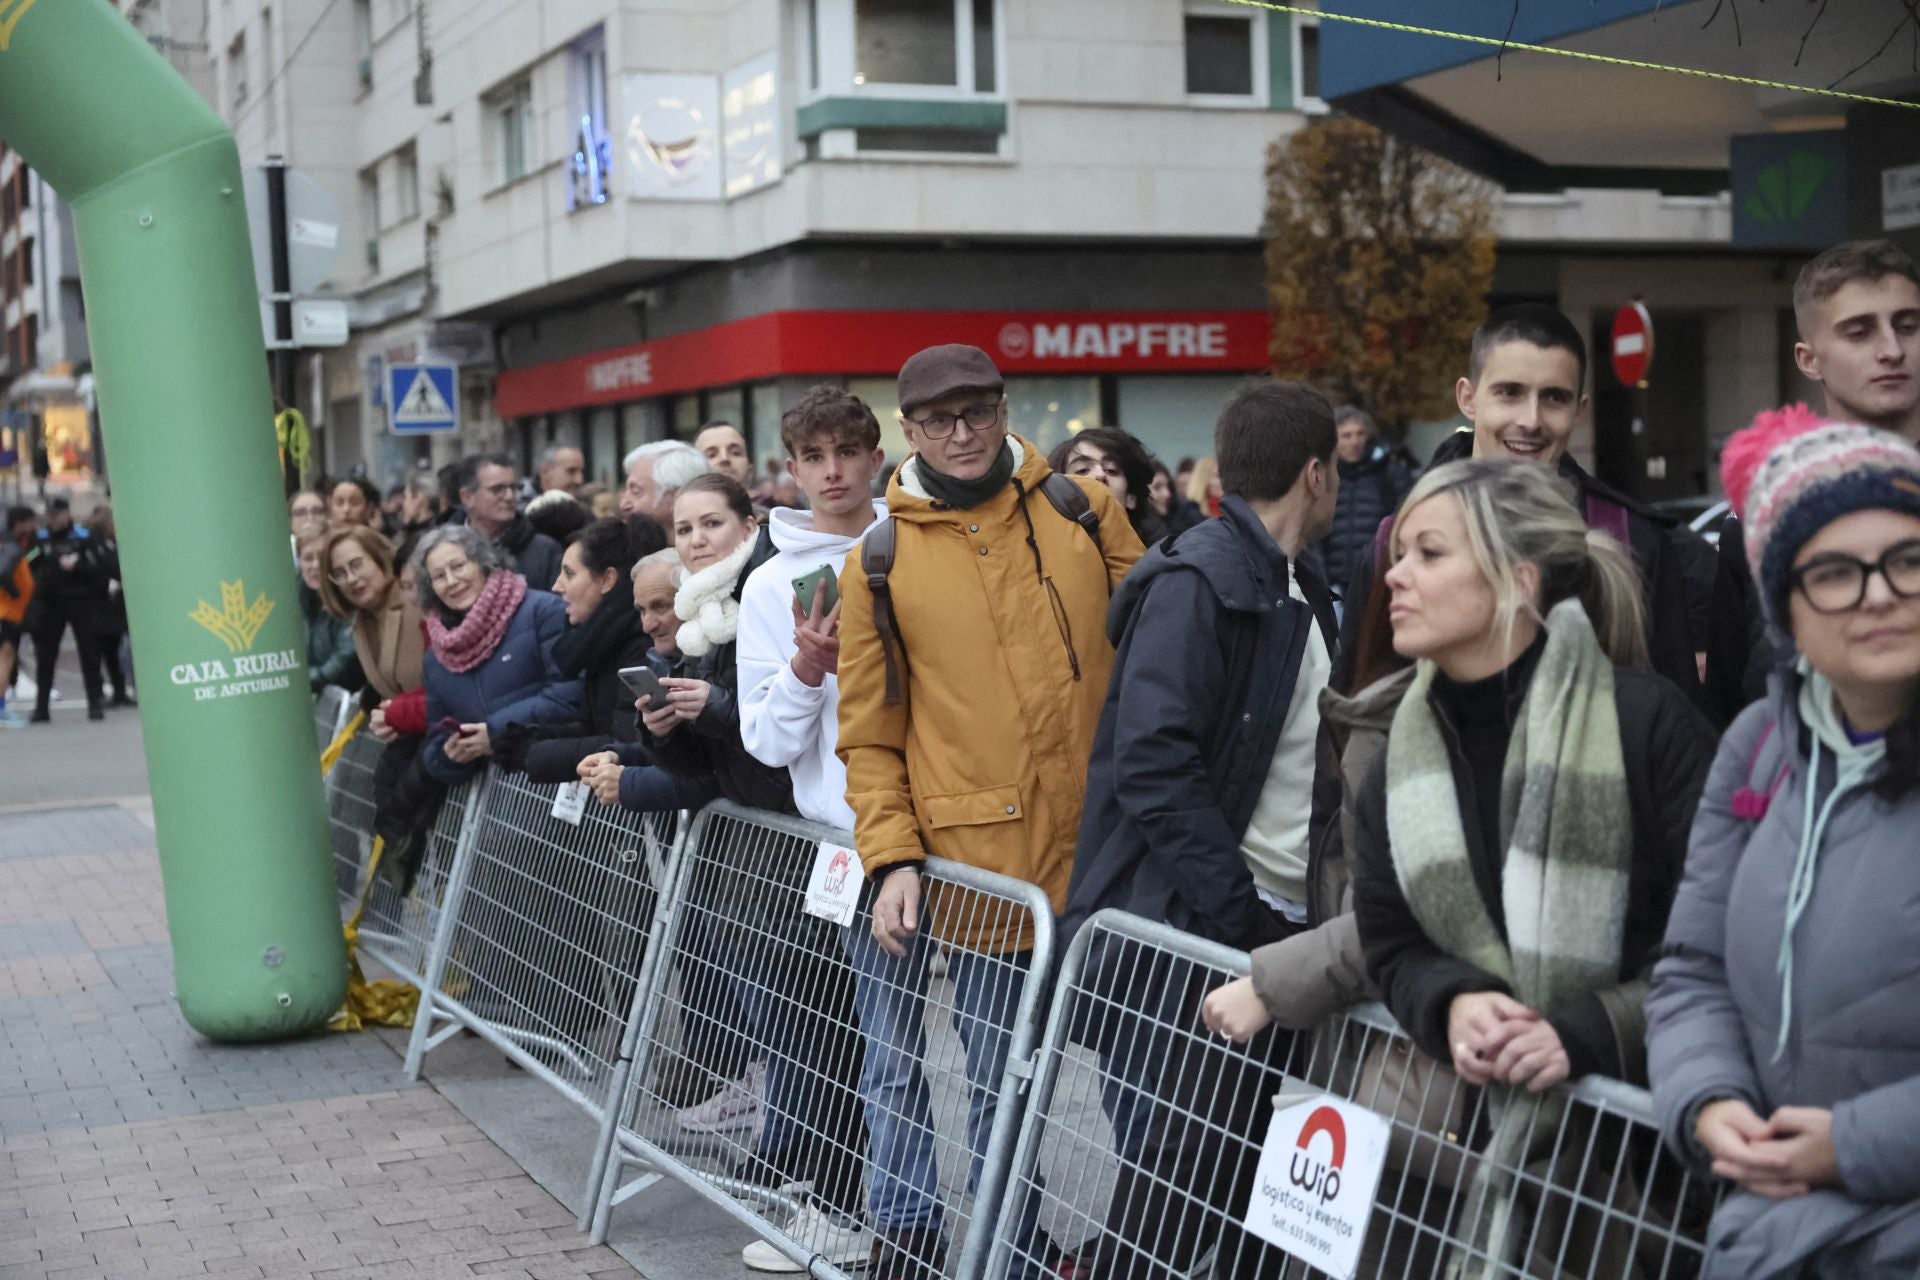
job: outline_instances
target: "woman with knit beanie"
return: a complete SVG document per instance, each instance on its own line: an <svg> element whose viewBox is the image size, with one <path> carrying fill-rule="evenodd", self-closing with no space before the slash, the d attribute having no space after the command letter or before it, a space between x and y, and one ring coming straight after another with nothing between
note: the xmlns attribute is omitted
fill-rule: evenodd
<svg viewBox="0 0 1920 1280"><path fill-rule="evenodd" d="M446 525L424 536L414 555L416 585L426 614L428 649L423 665L429 727L420 762L429 775L449 786L478 772L491 754L493 742L509 724L567 723L581 716L581 679L564 675L557 666L552 651L567 627L565 602L546 591L529 591L525 578L502 564L499 550L469 525Z"/></svg>
<svg viewBox="0 0 1920 1280"><path fill-rule="evenodd" d="M1647 670L1640 585L1630 553L1607 534L1587 528L1563 481L1528 463L1462 461L1430 470L1408 495L1391 533L1390 612L1396 652L1417 662L1412 682L1394 713L1384 752L1359 790L1354 857L1354 908L1368 973L1417 1048L1483 1091L1479 1117L1461 1122L1484 1155L1462 1195L1455 1232L1474 1260L1463 1274L1492 1274L1530 1247L1534 1259L1587 1258L1598 1245L1564 1214L1565 1196L1539 1198L1538 1182L1513 1175L1550 1159L1567 1111L1553 1084L1590 1073L1631 1080L1644 1076L1640 1002L1684 861L1687 835L1710 762L1712 730L1677 688ZM1581 1193L1609 1200L1605 1182ZM1593 1274L1630 1274L1605 1265Z"/></svg>
<svg viewBox="0 0 1920 1280"><path fill-rule="evenodd" d="M1768 414L1730 440L1721 460L1724 486L1745 527L1745 548L1769 623L1791 635L1797 657L1727 731L1705 791L1648 1009L1654 1098L1667 1142L1677 1153L1739 1184L1713 1219L1704 1277L1912 1277L1920 1267L1920 449L1897 436L1860 426L1821 424L1803 411Z"/></svg>

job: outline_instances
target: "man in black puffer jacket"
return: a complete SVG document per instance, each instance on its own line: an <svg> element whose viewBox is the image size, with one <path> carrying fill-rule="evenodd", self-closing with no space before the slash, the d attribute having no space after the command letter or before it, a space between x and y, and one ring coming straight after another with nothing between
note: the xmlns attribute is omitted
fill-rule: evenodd
<svg viewBox="0 0 1920 1280"><path fill-rule="evenodd" d="M1336 592L1345 588L1371 546L1380 522L1396 513L1413 484L1412 471L1377 438L1373 418L1357 406L1345 405L1334 412L1337 433L1336 456L1340 485L1332 530L1315 544L1321 555L1325 579Z"/></svg>

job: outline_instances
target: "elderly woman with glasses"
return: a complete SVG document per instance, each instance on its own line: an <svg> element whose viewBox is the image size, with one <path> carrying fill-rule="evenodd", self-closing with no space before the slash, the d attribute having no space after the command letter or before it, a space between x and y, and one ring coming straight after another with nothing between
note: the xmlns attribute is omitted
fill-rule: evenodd
<svg viewBox="0 0 1920 1280"><path fill-rule="evenodd" d="M1648 1007L1652 1094L1669 1144L1683 1156L1738 1184L1713 1217L1703 1277L1910 1277L1920 1273L1920 875L1920 449L1898 436L1860 426L1819 424L1801 409L1764 417L1729 441L1721 459L1726 492L1743 521L1747 555L1768 621L1790 634L1797 657L1727 731L1706 786Z"/></svg>
<svg viewBox="0 0 1920 1280"><path fill-rule="evenodd" d="M362 525L331 528L322 545L320 563L325 568L317 586L328 613L352 629L352 650L377 703L371 715L371 731L384 742L401 735L419 736L424 733L424 703L416 696L422 681L422 661L425 645L423 620L416 604L401 587L392 546L384 536ZM397 706L396 699L409 699L416 704L411 715Z"/></svg>
<svg viewBox="0 0 1920 1280"><path fill-rule="evenodd" d="M301 582L298 592L299 607L306 625L309 680L311 690L317 695L325 686L332 685L351 691L359 689L365 680L345 615L336 614L326 605L324 573L326 549L336 530L322 522L306 526L296 537L295 546Z"/></svg>
<svg viewBox="0 0 1920 1280"><path fill-rule="evenodd" d="M561 724L577 721L582 712L582 682L561 673L552 650L567 628L566 603L546 591L529 591L525 578L504 565L497 547L470 525L448 525L425 535L414 555L417 588L427 617L428 651L424 661L428 731L421 764L436 779L450 785L474 774L492 751L492 740L510 724Z"/></svg>

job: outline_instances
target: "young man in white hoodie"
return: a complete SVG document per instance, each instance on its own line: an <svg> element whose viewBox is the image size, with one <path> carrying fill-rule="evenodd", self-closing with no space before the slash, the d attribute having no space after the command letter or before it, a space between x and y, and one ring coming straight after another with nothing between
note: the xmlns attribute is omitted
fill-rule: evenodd
<svg viewBox="0 0 1920 1280"><path fill-rule="evenodd" d="M742 593L736 634L741 737L748 752L766 765L790 771L796 807L805 818L842 830L852 830L855 816L845 800L846 772L835 753L838 710L838 603L828 604L824 585L804 602L797 599L794 581L825 567L835 580L869 526L886 515L885 503L872 499L872 480L884 460L876 417L861 399L833 386L815 387L782 417L781 431L789 473L805 495L811 510L773 509L768 530L777 554L752 573ZM786 1227L787 1233L840 1266L867 1263L872 1239L859 1225L807 1204ZM743 1261L753 1270L801 1273L804 1269L758 1240L743 1251Z"/></svg>

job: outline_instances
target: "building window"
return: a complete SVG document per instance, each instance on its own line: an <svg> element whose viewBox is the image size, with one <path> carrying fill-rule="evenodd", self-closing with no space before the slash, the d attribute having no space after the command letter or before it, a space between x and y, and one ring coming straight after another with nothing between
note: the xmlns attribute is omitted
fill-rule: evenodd
<svg viewBox="0 0 1920 1280"><path fill-rule="evenodd" d="M397 221L404 221L418 216L420 212L420 178L416 144L409 143L398 150L395 156L395 202L397 206Z"/></svg>
<svg viewBox="0 0 1920 1280"><path fill-rule="evenodd" d="M1188 0L1184 16L1185 91L1189 97L1239 105L1256 105L1264 98L1267 78L1264 12L1207 0Z"/></svg>
<svg viewBox="0 0 1920 1280"><path fill-rule="evenodd" d="M361 170L358 176L361 210L366 229L373 245L377 247L377 237L383 226L378 169L377 165ZM369 248L370 265L377 265L374 261L378 248Z"/></svg>
<svg viewBox="0 0 1920 1280"><path fill-rule="evenodd" d="M1319 18L1294 15L1292 22L1293 88L1295 109L1312 113L1325 113L1329 108L1320 95Z"/></svg>
<svg viewBox="0 0 1920 1280"><path fill-rule="evenodd" d="M486 102L494 138L499 182L511 182L527 175L531 170L533 109L530 78L522 77L489 95Z"/></svg>
<svg viewBox="0 0 1920 1280"><path fill-rule="evenodd" d="M372 48L374 40L374 25L372 0L353 0L351 20L357 82L360 92L372 89Z"/></svg>
<svg viewBox="0 0 1920 1280"><path fill-rule="evenodd" d="M946 0L856 0L856 84L957 85L957 12Z"/></svg>
<svg viewBox="0 0 1920 1280"><path fill-rule="evenodd" d="M227 48L226 65L230 101L233 109L237 110L245 104L248 98L247 52L244 34L236 37Z"/></svg>
<svg viewBox="0 0 1920 1280"><path fill-rule="evenodd" d="M597 28L574 42L569 51L569 81L568 85L570 153L569 210L606 203L609 193L612 150L608 129L607 53L603 29Z"/></svg>
<svg viewBox="0 0 1920 1280"><path fill-rule="evenodd" d="M801 0L801 34L806 43L801 73L809 91L830 96L867 88L885 95L992 94L999 92L999 40L1003 0Z"/></svg>

